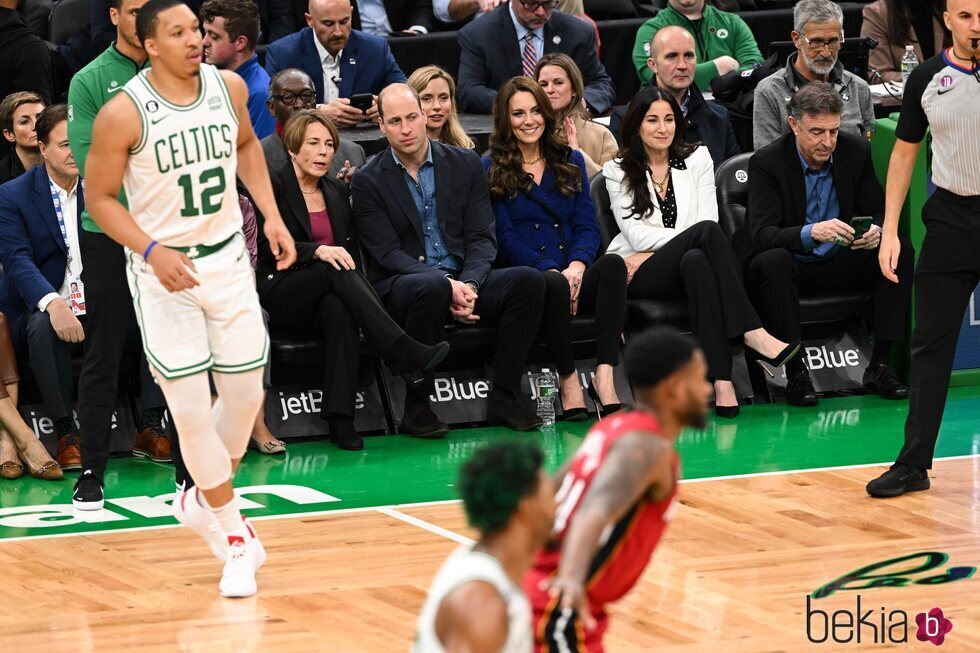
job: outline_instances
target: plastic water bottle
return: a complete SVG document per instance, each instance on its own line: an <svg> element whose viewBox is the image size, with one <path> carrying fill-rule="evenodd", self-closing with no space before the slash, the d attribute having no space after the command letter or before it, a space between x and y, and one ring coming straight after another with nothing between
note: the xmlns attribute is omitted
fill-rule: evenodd
<svg viewBox="0 0 980 653"><path fill-rule="evenodd" d="M919 61L915 53L912 45L907 45L906 50L901 60L901 71L903 84L907 83L909 76L911 73L919 63Z"/></svg>
<svg viewBox="0 0 980 653"><path fill-rule="evenodd" d="M549 369L543 368L536 379L538 401L537 406L537 416L542 419L545 425L554 425L556 420L555 411L555 405L556 385L554 376Z"/></svg>

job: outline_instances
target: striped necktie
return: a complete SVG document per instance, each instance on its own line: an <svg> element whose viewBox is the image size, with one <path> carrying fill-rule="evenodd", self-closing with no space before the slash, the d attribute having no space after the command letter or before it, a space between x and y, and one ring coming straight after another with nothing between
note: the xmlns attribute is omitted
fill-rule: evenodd
<svg viewBox="0 0 980 653"><path fill-rule="evenodd" d="M534 73L537 62L537 54L534 42L535 33L528 31L524 38L524 45L522 53L522 64L524 76L534 79Z"/></svg>

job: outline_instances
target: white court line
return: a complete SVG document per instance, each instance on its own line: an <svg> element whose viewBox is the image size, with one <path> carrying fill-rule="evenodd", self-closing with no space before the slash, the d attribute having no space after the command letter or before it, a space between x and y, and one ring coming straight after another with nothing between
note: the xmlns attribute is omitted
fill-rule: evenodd
<svg viewBox="0 0 980 653"><path fill-rule="evenodd" d="M341 509L290 513L249 517L253 521L261 521L294 518L303 518L376 511L454 504L460 500L441 500L436 501ZM866 468L891 465L893 461L830 467L764 472L699 478L697 479L681 479L680 484L759 477L822 472ZM159 525L111 529L5 538L0 538L0 545L10 542L110 534L167 529L181 527L179 523ZM934 462L979 458L980 454L963 455L935 458Z"/></svg>
<svg viewBox="0 0 980 653"><path fill-rule="evenodd" d="M469 538L421 519L412 516L391 508L379 508L377 511L388 516L418 527L432 533L455 541L463 545L471 546L476 542Z"/></svg>

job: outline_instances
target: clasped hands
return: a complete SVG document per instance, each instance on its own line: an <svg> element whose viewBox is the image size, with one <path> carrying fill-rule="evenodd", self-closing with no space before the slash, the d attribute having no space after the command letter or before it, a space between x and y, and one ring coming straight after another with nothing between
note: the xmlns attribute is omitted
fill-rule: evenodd
<svg viewBox="0 0 980 653"><path fill-rule="evenodd" d="M479 316L474 314L475 305L478 298L478 294L472 285L453 279L448 279L452 287L452 299L450 309L450 313L454 320L463 324L474 324L480 320Z"/></svg>

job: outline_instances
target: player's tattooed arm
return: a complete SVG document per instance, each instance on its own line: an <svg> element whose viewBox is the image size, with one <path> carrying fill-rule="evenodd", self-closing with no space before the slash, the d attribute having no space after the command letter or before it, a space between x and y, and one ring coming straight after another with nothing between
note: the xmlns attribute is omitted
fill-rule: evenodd
<svg viewBox="0 0 980 653"><path fill-rule="evenodd" d="M608 525L617 521L656 484L670 475L670 446L662 440L645 434L634 433L625 436L613 444L594 477L571 521L564 539L559 570L549 585L552 595L561 595L563 608L577 608L586 628L591 629L594 625L588 606L585 586L589 565L598 548L601 535Z"/></svg>
<svg viewBox="0 0 980 653"><path fill-rule="evenodd" d="M501 650L506 642L509 624L506 604L496 589L491 585L483 581L471 581L459 587L444 598L436 615L435 624L436 635L447 653L495 653Z"/></svg>

